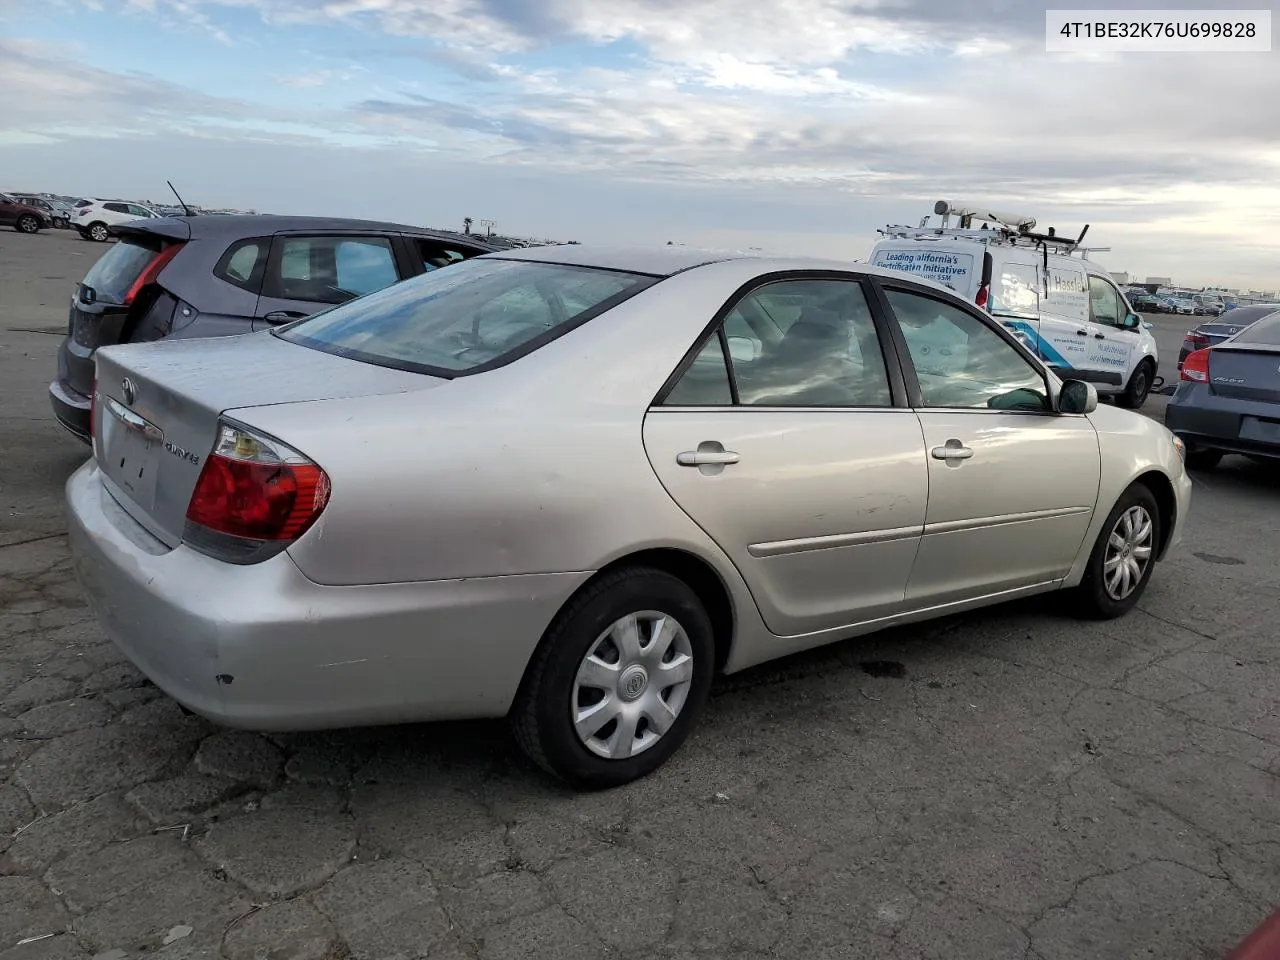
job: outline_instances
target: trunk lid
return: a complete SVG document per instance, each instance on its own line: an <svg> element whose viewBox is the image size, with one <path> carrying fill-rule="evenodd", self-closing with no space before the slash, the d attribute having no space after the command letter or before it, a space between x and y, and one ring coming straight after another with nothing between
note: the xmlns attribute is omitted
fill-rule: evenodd
<svg viewBox="0 0 1280 960"><path fill-rule="evenodd" d="M1215 347L1209 354L1209 382L1211 391L1218 396L1280 404L1280 347L1272 347L1260 344L1227 344ZM1280 407L1276 415L1280 418Z"/></svg>
<svg viewBox="0 0 1280 960"><path fill-rule="evenodd" d="M205 459L214 443L219 418L225 413L258 406L407 392L429 388L447 382L430 376L374 366L285 342L269 333L199 340L170 340L105 348L97 354L97 400L94 443L95 456L113 495L135 519L166 544L176 546L182 538L187 508Z"/></svg>

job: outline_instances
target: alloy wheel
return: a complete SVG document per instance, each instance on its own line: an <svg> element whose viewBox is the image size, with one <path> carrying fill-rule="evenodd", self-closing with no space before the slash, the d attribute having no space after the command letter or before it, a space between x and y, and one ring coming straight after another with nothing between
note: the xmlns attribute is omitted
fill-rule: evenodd
<svg viewBox="0 0 1280 960"><path fill-rule="evenodd" d="M618 619L596 639L581 662L574 683L570 707L572 724L580 742L600 758L624 760L651 748L669 730L684 707L691 688L694 667L692 644L683 626L671 615L655 611L641 611Z"/></svg>
<svg viewBox="0 0 1280 960"><path fill-rule="evenodd" d="M90 228L90 235L92 239L98 242L105 242L108 238L108 230L104 225L96 224Z"/></svg>

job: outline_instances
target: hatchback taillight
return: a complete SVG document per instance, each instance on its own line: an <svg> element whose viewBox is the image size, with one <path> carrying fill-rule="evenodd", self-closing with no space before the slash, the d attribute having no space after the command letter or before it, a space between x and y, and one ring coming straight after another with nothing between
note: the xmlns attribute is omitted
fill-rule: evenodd
<svg viewBox="0 0 1280 960"><path fill-rule="evenodd" d="M187 510L184 540L196 549L229 562L256 562L279 551L302 535L317 519L329 500L330 484L327 474L307 457L277 440L235 424L220 423L216 443L204 463Z"/></svg>
<svg viewBox="0 0 1280 960"><path fill-rule="evenodd" d="M1209 369L1211 350L1207 349L1201 349L1193 352L1184 359L1180 372L1180 379L1184 381L1205 382L1209 381Z"/></svg>
<svg viewBox="0 0 1280 960"><path fill-rule="evenodd" d="M158 275L171 260L180 252L185 244L175 243L161 251L151 260L134 281L126 292L122 301L123 305L131 305L142 290L157 279Z"/></svg>

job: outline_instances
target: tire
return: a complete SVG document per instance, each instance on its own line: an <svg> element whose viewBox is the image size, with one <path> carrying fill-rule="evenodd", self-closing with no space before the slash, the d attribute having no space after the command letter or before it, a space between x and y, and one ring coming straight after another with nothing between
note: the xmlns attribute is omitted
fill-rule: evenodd
<svg viewBox="0 0 1280 960"><path fill-rule="evenodd" d="M656 770L682 745L706 700L714 672L715 648L711 620L694 591L680 579L655 568L633 567L608 574L574 597L554 619L528 666L508 717L515 739L527 756L542 769L580 789L601 789L626 784ZM661 617L678 628L669 642L670 664L644 654L654 643L651 630ZM610 717L592 736L580 737L572 715L596 705ZM689 679L664 689L647 678L659 669L673 669L676 662L687 662ZM674 718L662 734L648 719L664 706L674 704ZM578 685L580 669L608 681L609 689ZM638 631L631 634L618 623L639 615ZM587 656L596 653L595 663L608 670L589 670ZM619 747L616 759L597 753ZM625 741L627 717L635 733ZM622 655L623 646L631 646L631 656ZM657 734L646 746L643 741L649 734Z"/></svg>
<svg viewBox="0 0 1280 960"><path fill-rule="evenodd" d="M96 242L106 242L110 235L107 226L101 222L93 222L88 228L85 235L90 239Z"/></svg>
<svg viewBox="0 0 1280 960"><path fill-rule="evenodd" d="M37 217L29 214L19 217L14 227L18 232L30 234L34 234L38 232L40 228L40 223Z"/></svg>
<svg viewBox="0 0 1280 960"><path fill-rule="evenodd" d="M1203 471L1210 471L1217 467L1224 455L1222 451L1188 446L1186 454L1186 464L1189 469Z"/></svg>
<svg viewBox="0 0 1280 960"><path fill-rule="evenodd" d="M1154 365L1148 360L1143 360L1135 370L1125 390L1116 396L1117 405L1127 409L1138 409L1142 407L1149 395L1154 379Z"/></svg>
<svg viewBox="0 0 1280 960"><path fill-rule="evenodd" d="M1123 616L1138 602L1145 590L1155 565L1155 554L1161 541L1161 518L1155 497L1145 485L1134 483L1121 495L1103 525L1090 555L1083 580L1071 596L1076 614L1088 619L1108 620ZM1111 579L1108 564L1116 555L1118 545L1111 539L1114 533L1130 544L1130 554L1121 553L1121 557L1133 556L1134 561L1142 565L1135 584L1125 591L1112 592L1108 585ZM1151 524L1146 536L1127 537L1126 517L1131 516L1131 511L1140 511ZM1146 558L1138 557L1131 548L1134 543L1145 544Z"/></svg>

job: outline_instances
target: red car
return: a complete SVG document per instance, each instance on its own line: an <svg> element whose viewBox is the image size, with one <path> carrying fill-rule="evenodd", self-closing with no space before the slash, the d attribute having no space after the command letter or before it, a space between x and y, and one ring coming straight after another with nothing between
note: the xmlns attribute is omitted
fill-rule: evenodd
<svg viewBox="0 0 1280 960"><path fill-rule="evenodd" d="M1280 956L1280 910L1277 910L1250 934L1226 956L1226 960L1277 960Z"/></svg>
<svg viewBox="0 0 1280 960"><path fill-rule="evenodd" d="M9 195L0 193L0 225L10 226L19 232L34 234L44 227L52 227L52 221L45 212L35 207L20 202Z"/></svg>

